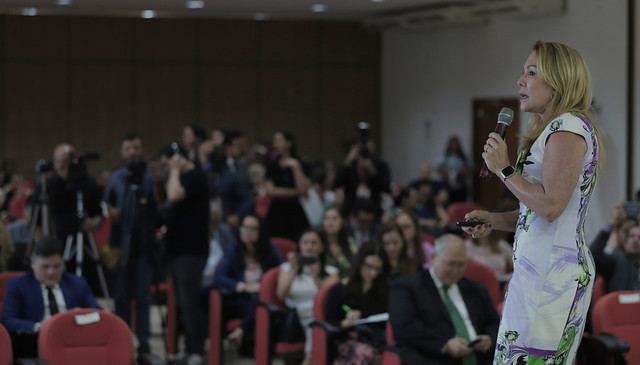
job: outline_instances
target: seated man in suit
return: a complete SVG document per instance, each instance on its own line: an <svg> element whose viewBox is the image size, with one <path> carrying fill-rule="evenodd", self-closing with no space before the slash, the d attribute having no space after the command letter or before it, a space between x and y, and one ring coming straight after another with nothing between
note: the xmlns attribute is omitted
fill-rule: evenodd
<svg viewBox="0 0 640 365"><path fill-rule="evenodd" d="M33 271L9 280L1 317L1 322L11 334L17 351L15 357L37 357L37 337L33 335L38 333L44 321L59 312L74 308L100 308L85 279L65 272L63 259L59 250L60 245L54 237L43 237L34 246L31 258L31 267Z"/></svg>
<svg viewBox="0 0 640 365"><path fill-rule="evenodd" d="M451 234L447 234L436 239L431 268L427 271L422 270L414 274L401 277L394 282L391 288L389 299L390 320L394 335L403 363L410 364L439 365L450 364L471 365L491 364L493 356L499 322L499 317L491 301L487 291L481 284L463 278L467 257L465 244L461 237Z"/></svg>

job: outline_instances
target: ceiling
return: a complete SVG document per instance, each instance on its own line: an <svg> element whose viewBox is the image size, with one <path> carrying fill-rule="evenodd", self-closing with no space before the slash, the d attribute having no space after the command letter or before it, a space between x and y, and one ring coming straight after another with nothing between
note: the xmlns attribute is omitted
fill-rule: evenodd
<svg viewBox="0 0 640 365"><path fill-rule="evenodd" d="M356 20L368 22L373 26L385 27L390 26L405 26L446 23L465 23L486 21L488 16L508 12L529 13L544 13L561 11L564 0L0 0L0 14L104 16L140 17L143 10L154 10L154 17L177 17L253 19L260 20L291 19L310 19L325 20L329 19ZM315 12L311 9L321 3L326 9L322 12ZM187 8L188 1L194 1L199 8Z"/></svg>

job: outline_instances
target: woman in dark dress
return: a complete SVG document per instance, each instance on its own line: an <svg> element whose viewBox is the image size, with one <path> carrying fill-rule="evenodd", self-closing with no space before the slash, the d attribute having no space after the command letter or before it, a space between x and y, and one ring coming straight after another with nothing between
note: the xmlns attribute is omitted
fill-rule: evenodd
<svg viewBox="0 0 640 365"><path fill-rule="evenodd" d="M300 232L310 225L299 201L300 197L306 195L311 183L304 171L301 162L296 158L295 142L291 133L279 131L274 134L272 143L277 156L267 164L266 179L266 191L272 201L266 218L272 237L284 237L297 241Z"/></svg>

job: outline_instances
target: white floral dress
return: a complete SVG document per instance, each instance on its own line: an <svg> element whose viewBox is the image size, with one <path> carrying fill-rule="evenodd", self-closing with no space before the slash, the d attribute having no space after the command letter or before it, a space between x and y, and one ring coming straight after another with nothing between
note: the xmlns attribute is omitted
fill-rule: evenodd
<svg viewBox="0 0 640 365"><path fill-rule="evenodd" d="M521 203L514 244L514 273L509 285L499 330L494 361L494 365L539 365L551 364L556 365L572 364L583 333L594 281L595 268L591 253L584 243L584 226L587 209L596 182L598 161L598 142L592 125L577 115L566 113L553 120L530 148L521 152L515 169L530 183L540 184L542 179L542 164L546 143L551 134L560 131L568 131L584 137L588 150L584 155L582 172L568 204L561 216L552 222L547 221Z"/></svg>

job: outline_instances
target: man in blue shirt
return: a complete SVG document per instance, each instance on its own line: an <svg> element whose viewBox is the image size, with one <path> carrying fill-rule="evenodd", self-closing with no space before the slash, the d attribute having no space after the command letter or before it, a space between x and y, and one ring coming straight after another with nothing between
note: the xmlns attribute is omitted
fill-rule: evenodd
<svg viewBox="0 0 640 365"><path fill-rule="evenodd" d="M149 311L151 300L150 288L154 271L153 258L157 209L154 193L154 179L150 168L143 159L142 139L136 134L128 134L121 139L120 154L126 165L113 173L105 192L104 200L107 204L112 223L109 246L119 248L120 255L115 280L115 294L116 314L129 323L131 315L131 299L136 298L136 332L139 342L138 353L148 353L150 332Z"/></svg>

